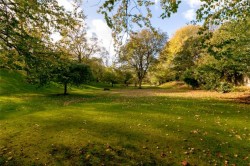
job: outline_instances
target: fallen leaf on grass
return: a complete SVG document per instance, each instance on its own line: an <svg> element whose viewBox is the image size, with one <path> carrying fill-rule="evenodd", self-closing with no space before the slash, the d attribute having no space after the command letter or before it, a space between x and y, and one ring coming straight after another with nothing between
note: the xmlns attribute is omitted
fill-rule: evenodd
<svg viewBox="0 0 250 166"><path fill-rule="evenodd" d="M247 160L248 158L249 157L244 157L243 160Z"/></svg>
<svg viewBox="0 0 250 166"><path fill-rule="evenodd" d="M222 158L223 158L223 155L219 152L218 154L217 152L217 157Z"/></svg>
<svg viewBox="0 0 250 166"><path fill-rule="evenodd" d="M241 136L239 135L235 135L237 139L242 140Z"/></svg>
<svg viewBox="0 0 250 166"><path fill-rule="evenodd" d="M198 134L199 132L198 128L197 130L192 130L191 133L194 134Z"/></svg>
<svg viewBox="0 0 250 166"><path fill-rule="evenodd" d="M181 162L182 166L189 166L190 164L185 160Z"/></svg>
<svg viewBox="0 0 250 166"><path fill-rule="evenodd" d="M167 156L164 152L163 153L162 151L161 156L163 158Z"/></svg>

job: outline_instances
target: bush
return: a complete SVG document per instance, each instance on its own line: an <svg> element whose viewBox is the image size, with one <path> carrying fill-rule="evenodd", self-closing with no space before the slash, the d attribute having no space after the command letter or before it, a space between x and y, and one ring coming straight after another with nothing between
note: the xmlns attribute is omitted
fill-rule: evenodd
<svg viewBox="0 0 250 166"><path fill-rule="evenodd" d="M199 67L196 70L196 77L202 89L210 90L214 90L219 87L220 79L221 75L219 71L215 69L211 66L207 65Z"/></svg>
<svg viewBox="0 0 250 166"><path fill-rule="evenodd" d="M183 81L187 84L189 85L194 89L199 87L199 83L198 82L195 78L194 74L192 70L187 70L183 75Z"/></svg>
<svg viewBox="0 0 250 166"><path fill-rule="evenodd" d="M227 82L221 82L218 88L216 89L220 92L225 93L231 92L233 87L232 84L231 84Z"/></svg>

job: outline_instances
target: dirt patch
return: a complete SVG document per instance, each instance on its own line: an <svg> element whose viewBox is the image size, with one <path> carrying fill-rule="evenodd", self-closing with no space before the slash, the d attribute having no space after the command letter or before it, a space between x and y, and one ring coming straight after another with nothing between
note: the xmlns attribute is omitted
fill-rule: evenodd
<svg viewBox="0 0 250 166"><path fill-rule="evenodd" d="M250 91L242 92L221 93L219 92L214 91L194 90L190 90L176 89L178 90L170 89L140 89L142 90L136 89L132 89L134 90L116 90L115 92L120 94L120 95L129 97L129 96L133 97L156 96L176 97L187 98L197 98L212 99L227 100L231 100L242 103L249 104L250 104Z"/></svg>

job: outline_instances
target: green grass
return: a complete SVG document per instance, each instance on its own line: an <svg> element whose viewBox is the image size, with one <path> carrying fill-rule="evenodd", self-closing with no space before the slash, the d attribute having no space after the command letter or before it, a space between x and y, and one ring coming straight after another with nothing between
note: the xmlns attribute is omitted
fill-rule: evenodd
<svg viewBox="0 0 250 166"><path fill-rule="evenodd" d="M250 161L250 105L229 101L219 100L215 98L195 98L155 95L169 92L169 88L165 89L121 89L116 88L109 91L103 91L101 86L85 86L81 89L71 88L70 95L65 96L56 94L62 93L62 88L54 85L47 88L38 89L34 86L26 84L21 74L1 70L0 85L1 89L0 102L0 165L99 165L103 164L108 165L181 165L182 161L186 160L192 165L222 165L226 163L240 165L249 165ZM171 95L174 90L171 88ZM187 89L186 93L190 93Z"/></svg>

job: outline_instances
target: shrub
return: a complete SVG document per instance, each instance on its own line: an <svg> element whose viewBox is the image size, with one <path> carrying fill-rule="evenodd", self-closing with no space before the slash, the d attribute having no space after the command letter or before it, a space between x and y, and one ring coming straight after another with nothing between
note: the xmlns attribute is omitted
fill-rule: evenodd
<svg viewBox="0 0 250 166"><path fill-rule="evenodd" d="M221 75L219 71L208 65L204 65L206 66L202 66L196 69L196 77L198 81L200 86L204 89L209 90L214 90L219 86L220 80Z"/></svg>
<svg viewBox="0 0 250 166"><path fill-rule="evenodd" d="M232 84L231 84L227 82L220 82L220 84L218 88L216 89L220 92L225 93L231 92L233 87Z"/></svg>
<svg viewBox="0 0 250 166"><path fill-rule="evenodd" d="M194 89L199 87L199 84L194 75L193 71L192 70L188 70L184 72L183 77L183 81L187 84L189 85Z"/></svg>

